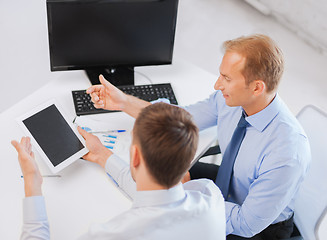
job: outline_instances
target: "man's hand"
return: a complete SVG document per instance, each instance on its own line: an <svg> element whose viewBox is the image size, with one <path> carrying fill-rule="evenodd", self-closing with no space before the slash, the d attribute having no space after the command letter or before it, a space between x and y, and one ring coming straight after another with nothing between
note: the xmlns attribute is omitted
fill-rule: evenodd
<svg viewBox="0 0 327 240"><path fill-rule="evenodd" d="M16 140L11 141L11 143L15 148L18 153L18 158L23 175L24 179L25 189L25 195L26 197L33 196L37 196L42 195L41 187L42 183L42 177L35 161L34 153L33 153L31 144L30 143L30 138L28 137L22 137L22 138L19 144Z"/></svg>
<svg viewBox="0 0 327 240"><path fill-rule="evenodd" d="M99 78L101 85L96 85L91 87L87 89L87 93L91 95L91 99L94 104L95 108L101 108L109 110L124 110L125 105L127 101L127 95L110 83L102 76L104 75L100 75Z"/></svg>
<svg viewBox="0 0 327 240"><path fill-rule="evenodd" d="M78 128L79 132L85 140L86 142L86 147L90 150L87 154L83 156L83 159L93 162L98 164L104 168L107 160L113 153L103 145L99 139L99 138L88 132L79 127Z"/></svg>

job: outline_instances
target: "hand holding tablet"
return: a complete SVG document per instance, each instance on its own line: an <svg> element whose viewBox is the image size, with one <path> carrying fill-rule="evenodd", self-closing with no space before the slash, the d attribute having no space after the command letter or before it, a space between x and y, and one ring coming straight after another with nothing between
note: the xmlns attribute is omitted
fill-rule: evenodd
<svg viewBox="0 0 327 240"><path fill-rule="evenodd" d="M50 100L27 113L17 119L19 124L24 130L27 135L30 136L33 144L52 172L56 173L63 169L87 153L89 151L85 146L85 141L78 133L74 125L67 120L67 116L63 112L59 105L54 100Z"/></svg>

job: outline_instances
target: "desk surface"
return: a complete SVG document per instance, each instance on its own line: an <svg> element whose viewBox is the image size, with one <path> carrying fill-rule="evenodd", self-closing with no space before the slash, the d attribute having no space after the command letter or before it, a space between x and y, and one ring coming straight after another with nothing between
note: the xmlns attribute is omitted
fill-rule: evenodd
<svg viewBox="0 0 327 240"><path fill-rule="evenodd" d="M51 232L51 239L74 239L87 230L88 226L94 222L104 222L130 208L131 202L117 189L104 172L98 165L83 160L79 160L74 163L59 173L61 178L44 178L43 185L43 193L45 197ZM75 116L74 108L70 90L87 89L90 85L83 71L62 72L57 80L51 82L33 93L0 115L0 122L2 129L0 144L3 155L0 160L0 188L2 192L0 200L0 235L2 239L19 239L22 222L22 200L24 196L24 187L16 152L9 142L13 139L19 140L23 136L23 132L18 125L15 119L29 110L51 98L55 98L65 111L72 121ZM216 77L193 65L180 61L175 61L173 65L136 68L136 71L146 75L155 83L171 82L173 88L180 105L187 105L208 97L212 91ZM130 117L123 113L98 114L93 117L117 124L117 118L125 126L131 128L134 120ZM148 80L140 74L135 73L136 84L149 84ZM215 136L215 131L209 131L201 133L202 137L211 141ZM36 152L36 159L42 172L46 174L47 168Z"/></svg>

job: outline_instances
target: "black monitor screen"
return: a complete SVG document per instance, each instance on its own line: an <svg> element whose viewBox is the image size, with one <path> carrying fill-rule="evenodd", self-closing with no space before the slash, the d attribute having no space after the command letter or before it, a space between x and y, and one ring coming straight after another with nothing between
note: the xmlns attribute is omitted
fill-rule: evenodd
<svg viewBox="0 0 327 240"><path fill-rule="evenodd" d="M85 69L89 69L101 67L124 66L137 66L167 64L171 63L172 59L178 0L65 0L47 0L48 25L51 69L53 71L62 70Z"/></svg>

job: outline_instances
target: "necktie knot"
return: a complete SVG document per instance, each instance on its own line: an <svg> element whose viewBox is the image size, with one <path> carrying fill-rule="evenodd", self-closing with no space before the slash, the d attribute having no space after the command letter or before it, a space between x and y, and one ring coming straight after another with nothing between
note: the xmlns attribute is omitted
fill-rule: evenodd
<svg viewBox="0 0 327 240"><path fill-rule="evenodd" d="M245 128L245 127L249 126L249 124L245 119L244 113L242 113L242 115L238 123L237 127L241 128Z"/></svg>

